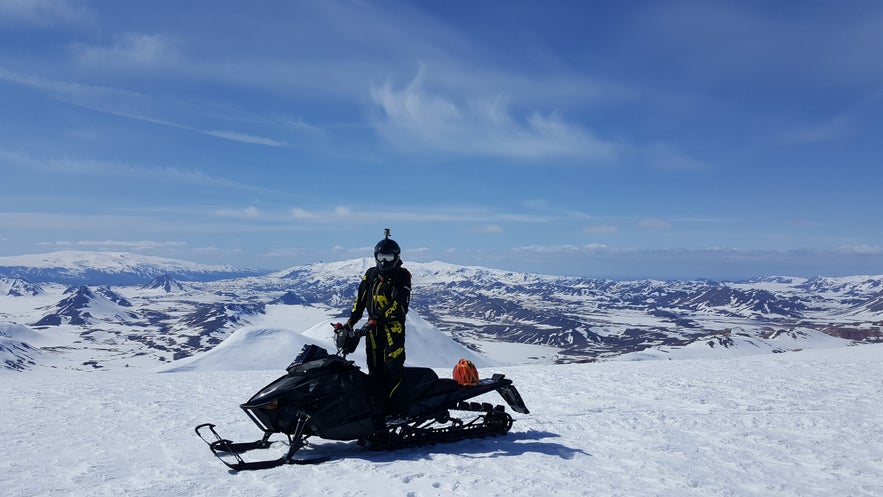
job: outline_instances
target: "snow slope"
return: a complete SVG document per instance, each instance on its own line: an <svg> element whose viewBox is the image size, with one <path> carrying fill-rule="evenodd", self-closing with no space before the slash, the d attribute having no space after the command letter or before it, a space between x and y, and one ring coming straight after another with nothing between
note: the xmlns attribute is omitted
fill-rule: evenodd
<svg viewBox="0 0 883 497"><path fill-rule="evenodd" d="M208 351L174 362L157 370L171 372L201 370L284 370L305 344L316 344L332 352L336 350L331 323L343 320L332 309L318 306L291 306L277 305L268 307L266 315L255 320L259 325L240 328L218 345ZM471 359L480 367L494 363L478 355L449 338L424 319L415 311L409 311L406 320L406 365L429 367L453 367L461 357ZM363 339L356 351L347 357L366 369ZM290 329L291 323L317 323L300 332Z"/></svg>
<svg viewBox="0 0 883 497"><path fill-rule="evenodd" d="M282 371L199 371L159 374L145 373L34 371L27 374L0 371L0 438L4 457L0 459L0 494L13 497L52 496L289 496L293 495L528 496L873 496L883 496L883 365L883 344L855 347L703 360L602 362L586 364L514 366L481 369L483 376L500 371L515 381L532 414L513 414L517 421L508 436L390 452L369 452L352 443L315 440L308 452L339 457L318 466L292 466L232 475L193 432L194 425L209 421L217 424L221 434L234 440L253 441L261 433L237 406ZM284 445L275 443L271 456L283 453ZM486 396L488 402L502 402L495 394Z"/></svg>

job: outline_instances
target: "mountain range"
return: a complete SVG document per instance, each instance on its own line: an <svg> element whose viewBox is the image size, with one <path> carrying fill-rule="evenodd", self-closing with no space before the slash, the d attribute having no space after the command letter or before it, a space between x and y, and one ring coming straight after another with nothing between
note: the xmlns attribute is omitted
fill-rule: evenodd
<svg viewBox="0 0 883 497"><path fill-rule="evenodd" d="M697 281L620 281L532 274L436 262L406 263L413 276L413 297L408 319L409 340L429 341L445 355L409 358L414 363L440 367L470 353L478 362L514 364L744 355L867 343L883 341L883 276L798 278L778 276L739 282ZM239 332L287 344L318 343L332 349L329 323L346 318L362 273L374 262L368 259L312 264L273 272L217 266L117 252L60 252L0 259L0 357L6 369L65 368L71 369L170 368L193 362Z"/></svg>

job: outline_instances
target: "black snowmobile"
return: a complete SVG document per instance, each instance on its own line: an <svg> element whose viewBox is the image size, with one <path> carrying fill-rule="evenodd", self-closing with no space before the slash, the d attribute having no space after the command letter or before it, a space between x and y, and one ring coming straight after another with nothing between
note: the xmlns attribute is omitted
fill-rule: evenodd
<svg viewBox="0 0 883 497"><path fill-rule="evenodd" d="M220 437L211 422L196 426L196 432L223 463L235 471L271 468L287 464L310 464L324 461L328 458L295 459L295 452L308 445L307 439L314 435L324 439L345 441L356 440L375 449L387 450L505 434L512 427L513 419L501 405L469 401L475 397L496 390L515 412L529 414L528 410L512 382L501 374L494 374L492 378L480 380L476 385L464 386L452 379L442 379L430 368L406 367L402 388L408 392L409 404L407 415L402 418L386 421L386 426L377 430L370 400L368 375L352 362L345 359L347 350L338 350L338 354L329 355L325 348L307 344L287 369L287 374L269 384L240 406L265 434L256 442L235 443ZM275 433L286 434L290 450L279 459L246 462L241 454L249 450L270 448L270 437ZM463 411L467 413L463 419L451 416L451 411Z"/></svg>

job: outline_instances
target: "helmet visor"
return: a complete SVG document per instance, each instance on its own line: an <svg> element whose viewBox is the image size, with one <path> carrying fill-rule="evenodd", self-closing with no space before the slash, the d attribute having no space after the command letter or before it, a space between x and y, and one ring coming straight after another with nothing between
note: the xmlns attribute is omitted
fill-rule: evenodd
<svg viewBox="0 0 883 497"><path fill-rule="evenodd" d="M396 256L395 254L391 253L379 253L375 255L375 257L378 262L391 262L395 260Z"/></svg>

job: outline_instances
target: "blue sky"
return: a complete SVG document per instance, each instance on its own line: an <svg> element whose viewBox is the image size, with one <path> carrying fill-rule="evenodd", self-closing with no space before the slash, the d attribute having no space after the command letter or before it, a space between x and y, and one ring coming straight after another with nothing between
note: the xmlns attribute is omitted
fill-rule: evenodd
<svg viewBox="0 0 883 497"><path fill-rule="evenodd" d="M541 273L611 278L736 279L765 275L883 274L883 226L880 203L883 150L883 2L763 1L471 1L437 2L359 1L223 2L196 0L125 2L74 0L0 0L0 256L66 250L119 250L202 262L272 269L369 255L385 227L391 228L406 261L441 261Z"/></svg>

